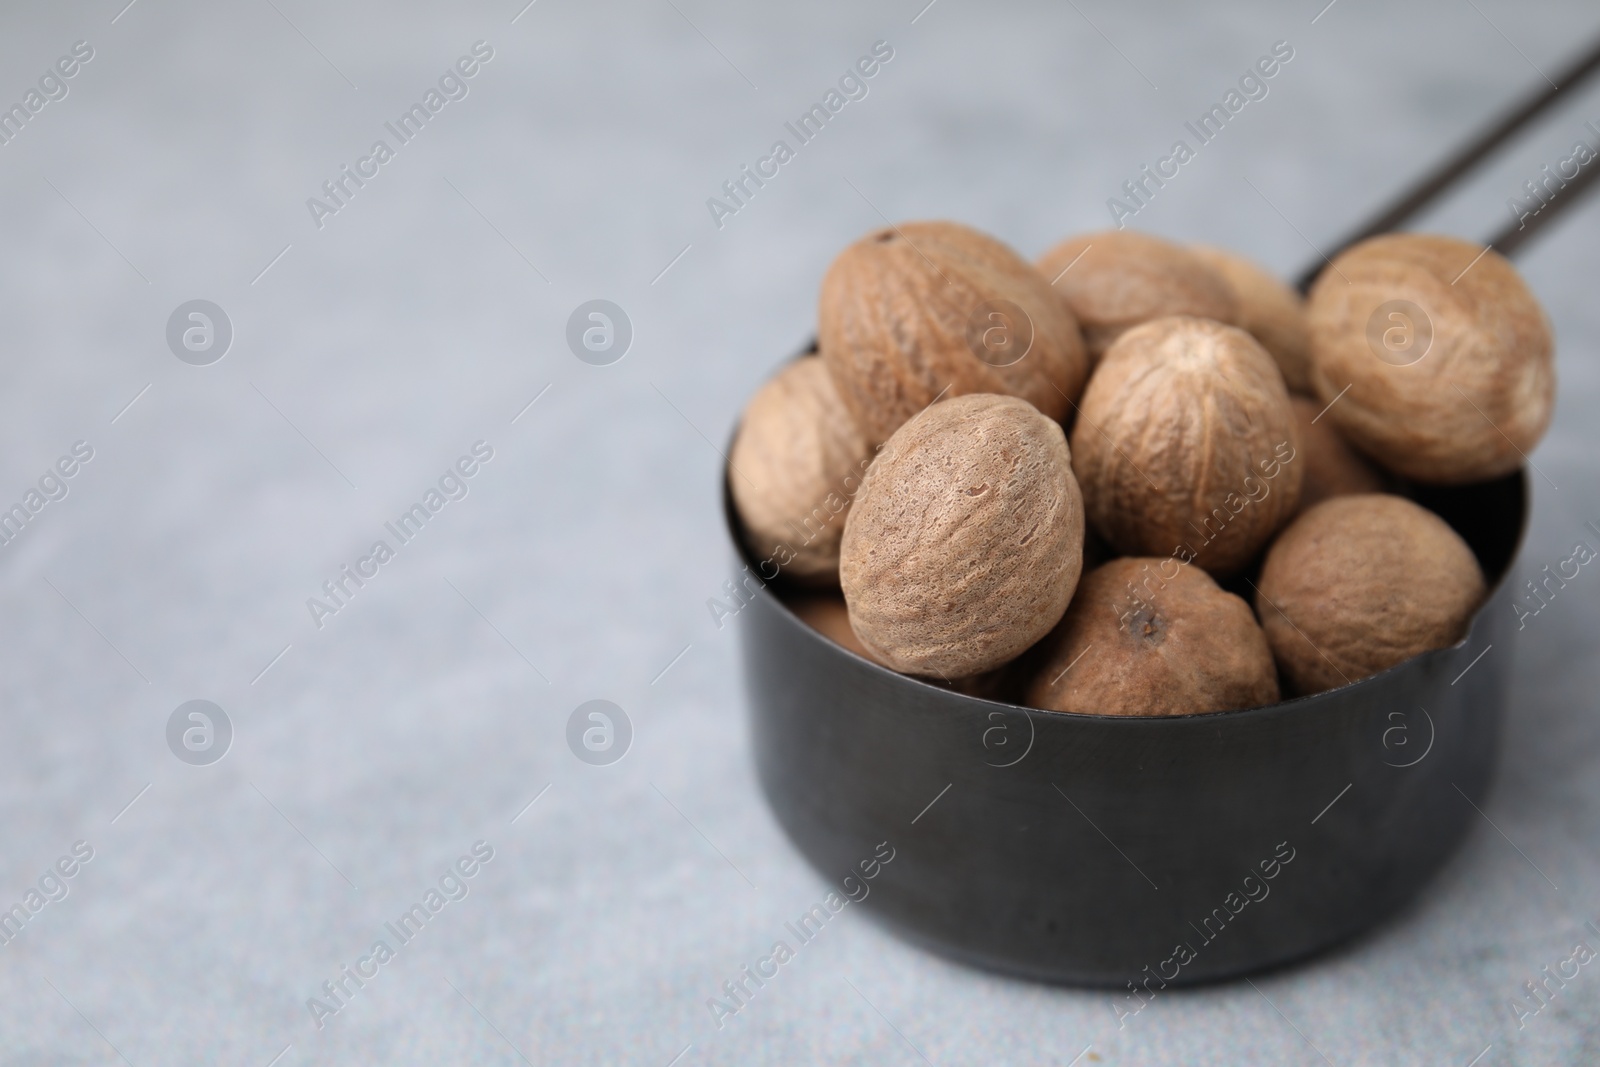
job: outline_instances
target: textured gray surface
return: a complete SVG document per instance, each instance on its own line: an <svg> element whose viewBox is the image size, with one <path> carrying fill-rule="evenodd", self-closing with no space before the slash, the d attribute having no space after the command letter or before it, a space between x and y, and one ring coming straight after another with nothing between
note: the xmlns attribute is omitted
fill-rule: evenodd
<svg viewBox="0 0 1600 1067"><path fill-rule="evenodd" d="M738 619L717 630L704 606L727 574L716 453L746 396L809 331L819 276L837 248L886 217L959 217L1036 254L1064 233L1105 225L1105 200L1280 38L1296 58L1135 222L1161 234L1234 246L1288 272L1595 30L1591 4L1339 2L1311 24L1323 4L981 6L967 0L758 8L665 0L511 3L320 5L301 0L95 2L0 14L0 99L13 100L80 38L96 56L0 155L0 498L16 499L79 438L96 456L1 556L0 898L9 904L79 838L95 856L0 954L0 1063L487 1063L668 1064L753 1063L1060 1064L1163 1064L1468 1064L1580 1064L1600 1060L1600 972L1591 966L1520 1032L1506 1002L1600 915L1600 729L1595 720L1600 579L1586 570L1511 648L1517 697L1487 819L1427 896L1399 920L1331 956L1256 981L1164 996L1119 1033L1106 994L1038 987L968 971L907 947L849 910L721 1031L704 1002L825 891L768 815L751 773L736 664ZM1523 258L1559 336L1562 399L1539 463L1526 565L1555 561L1600 513L1596 468L1596 200ZM304 603L478 439L496 450L469 489L319 631ZM719 231L704 203L880 38L896 53L858 100ZM304 203L480 38L495 55L456 100L319 231ZM305 1004L479 838L496 850L469 888L319 1031ZM1507 196L1600 114L1592 91L1426 221L1472 238L1499 226ZM162 335L170 311L196 296L219 302L237 329L228 357L202 369L175 360ZM594 296L619 302L636 328L627 358L607 368L579 363L562 340L568 313ZM203 696L227 709L237 736L221 763L192 768L168 752L162 731L178 703ZM637 732L625 760L584 766L563 742L568 714L596 696L624 706Z"/></svg>

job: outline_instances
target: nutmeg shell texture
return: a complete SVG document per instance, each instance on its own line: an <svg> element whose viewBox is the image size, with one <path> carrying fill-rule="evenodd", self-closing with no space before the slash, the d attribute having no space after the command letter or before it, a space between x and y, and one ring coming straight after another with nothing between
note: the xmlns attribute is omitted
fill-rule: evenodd
<svg viewBox="0 0 1600 1067"><path fill-rule="evenodd" d="M1486 591L1485 580L1472 550L1444 520L1408 499L1386 493L1334 497L1305 512L1282 533L1267 554L1257 588L1256 607L1273 653L1292 690L1301 696L1363 679L1429 650L1446 647L1462 638Z"/></svg>
<svg viewBox="0 0 1600 1067"><path fill-rule="evenodd" d="M1022 399L977 393L939 402L914 417L893 434L869 469L846 522L841 555L841 581L854 632L879 660L900 672L951 679L974 675L1009 662L1050 630L1065 611L1081 572L1084 525L1082 501L1062 427Z"/></svg>
<svg viewBox="0 0 1600 1067"><path fill-rule="evenodd" d="M938 397L988 393L1022 397L1051 418L1060 419L1080 394L1089 369L1077 323L1035 269L1004 244L971 228L948 222L910 222L872 232L842 251L824 276L819 304L819 347L845 402L871 444L878 444Z"/></svg>
<svg viewBox="0 0 1600 1067"><path fill-rule="evenodd" d="M1194 315L1233 325L1238 315L1237 298L1223 274L1185 247L1147 234L1125 230L1110 230L1069 238L1052 247L1037 263L1039 271L1078 321L1093 365L1125 330L1144 322L1170 315Z"/></svg>
<svg viewBox="0 0 1600 1067"><path fill-rule="evenodd" d="M1553 411L1555 382L1550 328L1541 308L1514 268L1496 252L1454 238L1416 234L1390 234L1371 238L1340 254L1319 277L1311 291L1309 312L1313 386L1325 404L1339 398L1329 414L1343 433L1364 452L1393 471L1420 482L1455 485L1494 478L1518 468L1546 431Z"/></svg>
<svg viewBox="0 0 1600 1067"><path fill-rule="evenodd" d="M1302 476L1296 423L1282 377L1270 355L1245 331L1205 319L1176 315L1144 323L1126 332L1107 352L1085 392L1072 435L1073 462L1091 524L1122 554L1146 556L1178 555L1221 578L1239 572L1297 508Z"/></svg>
<svg viewBox="0 0 1600 1067"><path fill-rule="evenodd" d="M816 357L804 357L787 365L758 391L747 406L730 453L729 487L753 551L790 577L808 584L837 585L839 545L849 504L871 460L872 451L842 403L829 372Z"/></svg>
<svg viewBox="0 0 1600 1067"><path fill-rule="evenodd" d="M1279 700L1278 674L1265 636L1245 600L1220 588L1204 571L1169 558L1120 558L1086 573L1062 622L1043 643L1039 670L1028 692L1027 703L1038 708L1087 714L1130 716L1181 715L1260 706Z"/></svg>

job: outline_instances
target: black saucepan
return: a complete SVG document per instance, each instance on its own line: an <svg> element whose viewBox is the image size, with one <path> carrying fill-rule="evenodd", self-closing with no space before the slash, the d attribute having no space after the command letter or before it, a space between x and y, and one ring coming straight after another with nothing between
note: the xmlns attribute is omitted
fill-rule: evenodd
<svg viewBox="0 0 1600 1067"><path fill-rule="evenodd" d="M1519 472L1490 483L1418 492L1417 500L1445 518L1475 550L1492 589L1463 641L1333 691L1255 709L1166 718L1115 718L1041 711L969 696L891 672L838 646L795 616L770 586L755 592L738 617L755 756L769 804L793 841L823 875L838 883L887 841L896 859L878 868L863 906L903 934L944 954L998 971L1079 985L1184 984L1256 971L1322 950L1381 921L1417 895L1469 831L1491 778L1507 691L1513 613L1508 577L1523 537L1528 509L1527 479ZM757 570L725 490L728 527L742 562Z"/></svg>

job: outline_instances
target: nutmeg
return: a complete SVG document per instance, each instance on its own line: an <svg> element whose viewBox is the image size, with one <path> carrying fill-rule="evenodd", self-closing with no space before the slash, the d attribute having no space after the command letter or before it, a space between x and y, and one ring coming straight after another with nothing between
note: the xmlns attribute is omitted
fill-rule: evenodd
<svg viewBox="0 0 1600 1067"><path fill-rule="evenodd" d="M832 379L818 358L808 356L790 363L760 389L748 404L730 453L730 486L736 508L748 534L751 549L797 580L814 584L836 584L840 541L851 498L871 460L872 451L840 400Z"/></svg>
<svg viewBox="0 0 1600 1067"><path fill-rule="evenodd" d="M874 662L879 662L854 633L850 625L846 603L839 595L826 593L796 597L788 603L799 618L828 639L857 655Z"/></svg>
<svg viewBox="0 0 1600 1067"><path fill-rule="evenodd" d="M1445 521L1412 501L1390 494L1336 496L1302 514L1280 535L1267 554L1258 585L1256 607L1277 662L1294 692L1305 695L1360 680L1426 651L1445 647L1462 638L1485 593L1485 580L1472 550Z"/></svg>
<svg viewBox="0 0 1600 1067"><path fill-rule="evenodd" d="M1223 577L1243 568L1296 508L1302 479L1297 429L1283 379L1270 355L1245 331L1205 319L1174 315L1131 328L1108 350L1085 392L1072 436L1073 463L1091 523L1121 554L1176 556Z"/></svg>
<svg viewBox="0 0 1600 1067"><path fill-rule="evenodd" d="M938 397L985 393L1020 396L1051 418L1060 419L1081 391L1089 368L1077 324L1035 270L1004 244L975 230L949 222L910 222L873 232L845 249L826 271L819 304L819 347L845 402L872 445L886 440L898 427Z"/></svg>
<svg viewBox="0 0 1600 1067"><path fill-rule="evenodd" d="M898 429L871 465L846 522L841 554L840 579L855 634L876 657L898 671L952 679L979 674L1009 661L1050 631L1065 610L1080 575L1084 528L1082 501L1062 427L1022 399L977 393L935 403Z"/></svg>
<svg viewBox="0 0 1600 1067"><path fill-rule="evenodd" d="M1384 475L1350 446L1325 412L1323 405L1306 397L1292 396L1291 401L1299 431L1300 451L1303 473L1299 511L1304 511L1333 496L1383 492L1388 486Z"/></svg>
<svg viewBox="0 0 1600 1067"><path fill-rule="evenodd" d="M1275 359L1291 393L1312 394L1309 367L1309 338L1305 302L1297 292L1271 273L1247 258L1221 249L1197 245L1189 247L1192 252L1219 272L1229 284L1236 297L1237 325L1253 335Z"/></svg>
<svg viewBox="0 0 1600 1067"><path fill-rule="evenodd" d="M796 597L787 603L799 618L828 639L862 658L887 667L860 640L851 628L846 603L837 593L822 593ZM930 677L926 680L939 687L982 699L1001 700L1006 698L1012 666L1007 666L970 677L951 678Z"/></svg>
<svg viewBox="0 0 1600 1067"><path fill-rule="evenodd" d="M1221 273L1187 248L1150 235L1128 230L1111 230L1070 238L1049 249L1036 266L1081 325L1091 363L1095 363L1125 330L1152 319L1172 315L1194 315L1233 325L1239 312L1232 287Z"/></svg>
<svg viewBox="0 0 1600 1067"><path fill-rule="evenodd" d="M1265 636L1245 600L1220 588L1204 571L1169 558L1120 558L1086 573L1063 620L1041 646L1041 665L1026 698L1030 705L1049 710L1120 716L1167 716L1256 707L1279 700L1276 668Z"/></svg>
<svg viewBox="0 0 1600 1067"><path fill-rule="evenodd" d="M1313 385L1325 404L1338 398L1329 415L1355 445L1389 469L1423 483L1458 484L1498 477L1519 467L1547 429L1555 400L1551 334L1540 306L1511 265L1500 254L1454 238L1414 234L1390 234L1369 239L1340 254L1319 277L1311 292L1309 313Z"/></svg>

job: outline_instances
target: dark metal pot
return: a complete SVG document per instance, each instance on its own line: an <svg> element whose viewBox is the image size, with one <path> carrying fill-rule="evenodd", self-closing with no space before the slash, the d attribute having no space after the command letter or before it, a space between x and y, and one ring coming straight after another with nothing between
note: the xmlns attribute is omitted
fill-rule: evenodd
<svg viewBox="0 0 1600 1067"><path fill-rule="evenodd" d="M1169 718L1129 719L1041 711L972 697L891 672L844 649L802 622L768 586L754 595L739 617L755 757L769 804L795 844L827 879L839 883L887 841L895 859L876 869L863 906L902 934L948 956L994 970L1057 982L1103 986L1185 984L1253 972L1317 952L1375 925L1414 897L1457 847L1477 816L1493 770L1510 665L1511 593L1506 579L1521 545L1529 507L1525 474L1519 472L1491 483L1417 492L1416 499L1445 518L1473 546L1493 590L1463 641L1339 689L1262 708ZM725 490L726 521L742 560L756 570Z"/></svg>

